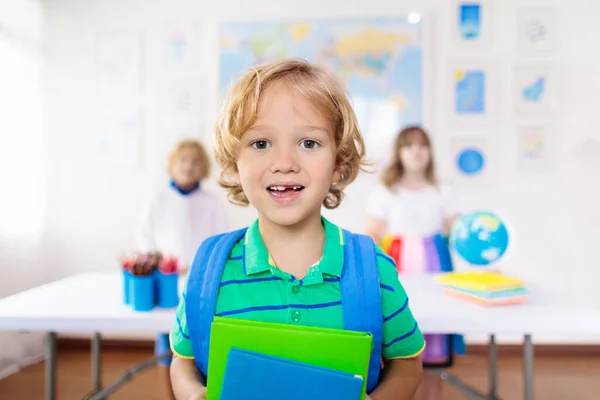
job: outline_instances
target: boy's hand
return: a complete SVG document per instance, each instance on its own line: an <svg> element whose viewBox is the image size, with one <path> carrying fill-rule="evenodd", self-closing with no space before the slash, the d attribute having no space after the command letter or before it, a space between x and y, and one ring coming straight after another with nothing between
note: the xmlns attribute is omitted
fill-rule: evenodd
<svg viewBox="0 0 600 400"><path fill-rule="evenodd" d="M370 395L365 395L365 400L370 400L372 399L368 396Z"/></svg>

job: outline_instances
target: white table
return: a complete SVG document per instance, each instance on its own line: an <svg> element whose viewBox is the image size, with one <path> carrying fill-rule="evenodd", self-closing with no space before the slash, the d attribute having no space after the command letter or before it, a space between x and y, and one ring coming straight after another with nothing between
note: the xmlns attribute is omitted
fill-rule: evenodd
<svg viewBox="0 0 600 400"><path fill-rule="evenodd" d="M56 359L55 348L56 332L94 332L92 364L95 388L100 386L100 332L134 331L143 332L166 332L170 330L174 316L174 310L158 310L142 313L135 312L122 303L122 279L120 273L84 273L44 285L0 300L0 330L23 330L48 332L48 339L46 367L46 400L56 399ZM533 347L531 338L537 334L558 334L563 333L577 335L600 334L600 310L583 305L570 304L549 291L532 287L529 304L519 306L486 308L444 295L441 288L433 282L431 277L403 278L402 282L410 297L410 305L423 333L440 333L483 334L492 335L510 333L524 335L524 349L526 400L533 400ZM490 366L491 378L490 394L480 398L495 398L495 344L492 339ZM471 398L479 398L477 394L471 393Z"/></svg>
<svg viewBox="0 0 600 400"><path fill-rule="evenodd" d="M531 283L527 284L529 298L526 304L500 307L486 307L444 294L442 287L434 282L432 277L422 276L411 278L403 277L402 282L409 296L411 309L423 332L433 334L439 333L484 334L489 336L489 386L488 393L482 394L463 384L456 378L443 371L439 375L472 399L497 399L497 358L495 336L501 334L523 335L524 399L529 400L534 399L534 353L532 337L563 334L573 336L600 335L600 309L578 303L550 290Z"/></svg>

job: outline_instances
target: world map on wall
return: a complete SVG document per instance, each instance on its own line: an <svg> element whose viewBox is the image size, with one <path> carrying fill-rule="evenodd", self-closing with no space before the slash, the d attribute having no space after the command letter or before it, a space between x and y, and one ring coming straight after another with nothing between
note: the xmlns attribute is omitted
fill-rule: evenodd
<svg viewBox="0 0 600 400"><path fill-rule="evenodd" d="M250 67L283 58L298 57L329 68L344 82L349 93L362 130L370 150L380 147L389 147L389 141L403 125L422 123L422 104L423 56L420 24L410 24L405 17L391 19L339 20L304 22L255 22L229 23L221 25L219 32L220 70L220 92L226 91L231 82Z"/></svg>

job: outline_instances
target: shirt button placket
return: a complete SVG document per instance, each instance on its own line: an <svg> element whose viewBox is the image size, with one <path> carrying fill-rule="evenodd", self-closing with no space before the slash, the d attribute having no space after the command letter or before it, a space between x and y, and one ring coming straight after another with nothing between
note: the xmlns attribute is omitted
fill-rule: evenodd
<svg viewBox="0 0 600 400"><path fill-rule="evenodd" d="M291 292L290 299L291 304L304 304L302 293L302 289L301 282L296 281L291 285L290 292ZM301 311L297 309L292 308L289 314L291 322L296 324L300 324L305 317Z"/></svg>

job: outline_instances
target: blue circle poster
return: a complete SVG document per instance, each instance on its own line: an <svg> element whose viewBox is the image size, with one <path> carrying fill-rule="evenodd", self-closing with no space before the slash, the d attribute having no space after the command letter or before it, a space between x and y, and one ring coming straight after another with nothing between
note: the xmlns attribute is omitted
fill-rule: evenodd
<svg viewBox="0 0 600 400"><path fill-rule="evenodd" d="M457 157L457 166L461 172L467 175L473 175L477 174L481 172L484 166L485 162L485 158L482 152L478 149L474 147L467 147L460 151Z"/></svg>

